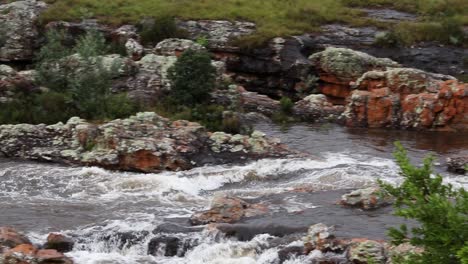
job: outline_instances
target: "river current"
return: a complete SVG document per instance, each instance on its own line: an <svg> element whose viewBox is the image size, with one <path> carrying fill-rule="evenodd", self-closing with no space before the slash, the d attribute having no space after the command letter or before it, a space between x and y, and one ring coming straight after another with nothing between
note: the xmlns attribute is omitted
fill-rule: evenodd
<svg viewBox="0 0 468 264"><path fill-rule="evenodd" d="M77 241L73 251L67 254L79 264L187 263L278 263L278 247L300 244L307 227L320 222L335 227L337 236L345 238L362 237L385 240L387 227L401 224L402 219L392 216L392 209L388 207L371 212L342 208L334 204L348 190L374 185L378 178L395 184L401 180L398 169L392 158L393 142L400 141L408 150L411 156L417 164L427 154L433 154L436 159L436 171L442 174L446 183L450 183L458 187L468 188L468 177L453 175L445 171L444 162L447 156L468 153L468 136L462 134L438 132L411 132L384 130L349 129L333 125L314 125L298 124L285 128L263 122L255 127L271 136L278 137L291 148L311 154L311 158L291 159L266 159L239 165L207 166L183 172L165 172L157 174L143 174L124 172L114 172L94 167L72 167L59 165L0 159L0 226L9 225L23 231L37 242L43 241L49 232L63 232ZM281 238L266 234L259 234L245 241L189 227L187 220L192 213L208 208L212 197L219 194L230 194L246 199L267 204L270 209L266 216L244 220L243 224L259 229L295 230ZM162 251L153 256L146 253L150 239L161 236L175 236L188 245L184 256L166 257ZM290 259L285 263L307 263L305 258Z"/></svg>

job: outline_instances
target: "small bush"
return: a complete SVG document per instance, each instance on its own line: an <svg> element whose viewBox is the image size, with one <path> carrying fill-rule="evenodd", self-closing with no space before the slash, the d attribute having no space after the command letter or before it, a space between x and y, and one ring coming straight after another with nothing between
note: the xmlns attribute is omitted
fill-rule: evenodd
<svg viewBox="0 0 468 264"><path fill-rule="evenodd" d="M293 101L290 98L286 97L282 97L280 100L280 104L281 110L283 113L288 114L292 113L292 109L293 109L294 105Z"/></svg>
<svg viewBox="0 0 468 264"><path fill-rule="evenodd" d="M188 106L192 106L206 102L209 98L210 92L215 88L216 78L216 69L211 63L210 55L204 51L199 51L187 50L182 54L174 65L168 71L168 76L171 81L171 97L178 103Z"/></svg>
<svg viewBox="0 0 468 264"><path fill-rule="evenodd" d="M181 29L178 28L174 18L169 16L163 16L159 17L153 18L148 18L143 21L140 25L141 37L142 41L145 45L155 45L161 41L168 38L185 38L187 35L187 33Z"/></svg>
<svg viewBox="0 0 468 264"><path fill-rule="evenodd" d="M443 263L461 263L466 262L466 241L468 241L468 193L463 188L456 190L450 185L445 185L440 175L433 176L432 166L433 158L429 157L425 159L422 168L412 165L404 148L397 142L395 156L396 160L401 169L404 180L400 186L396 187L380 182L382 188L396 198L395 208L396 215L419 222L418 226L409 230L406 225L402 225L399 229L391 228L389 234L395 244L400 244L408 241L413 245L423 247L425 251L420 255L411 256L411 261L406 263L436 264Z"/></svg>

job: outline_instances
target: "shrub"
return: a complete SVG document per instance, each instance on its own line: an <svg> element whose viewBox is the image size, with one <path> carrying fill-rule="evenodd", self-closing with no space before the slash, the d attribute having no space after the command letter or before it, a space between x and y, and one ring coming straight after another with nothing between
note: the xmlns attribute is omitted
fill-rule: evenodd
<svg viewBox="0 0 468 264"><path fill-rule="evenodd" d="M292 113L292 109L293 109L294 105L293 101L290 98L286 97L282 97L280 100L280 106L281 110L283 113L288 114Z"/></svg>
<svg viewBox="0 0 468 264"><path fill-rule="evenodd" d="M174 65L168 71L168 76L171 82L171 96L176 102L184 105L191 106L206 102L209 98L210 92L215 88L216 76L216 70L211 63L210 55L204 51L200 51L186 50L180 57Z"/></svg>
<svg viewBox="0 0 468 264"><path fill-rule="evenodd" d="M187 33L181 29L178 28L174 18L169 16L163 16L154 18L148 18L143 21L139 26L141 33L140 32L141 38L143 43L149 45L155 45L161 41L168 38L186 38Z"/></svg>
<svg viewBox="0 0 468 264"><path fill-rule="evenodd" d="M466 241L468 241L468 193L463 189L456 190L450 185L444 185L442 177L438 175L433 176L432 166L433 158L427 156L422 167L412 165L404 148L397 142L395 156L396 160L401 169L404 180L400 186L396 187L379 182L383 188L396 198L396 215L419 222L418 226L409 230L406 225L402 225L399 229L391 228L389 234L396 245L409 240L412 245L424 247L425 251L420 255L413 255L409 263L422 263L426 264L437 263L462 263L462 258L466 263Z"/></svg>

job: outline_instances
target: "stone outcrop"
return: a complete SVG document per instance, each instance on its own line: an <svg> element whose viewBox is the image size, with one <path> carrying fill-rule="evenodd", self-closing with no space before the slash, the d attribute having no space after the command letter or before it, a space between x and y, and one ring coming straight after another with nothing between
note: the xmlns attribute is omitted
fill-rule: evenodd
<svg viewBox="0 0 468 264"><path fill-rule="evenodd" d="M468 85L457 81L453 77L428 73L419 70L408 68L395 68L384 71L371 71L364 74L352 85L356 88L348 98L346 114L347 124L351 126L382 127L391 127L409 129L437 129L464 130L468 129Z"/></svg>
<svg viewBox="0 0 468 264"><path fill-rule="evenodd" d="M392 198L388 195L383 192L380 188L374 187L369 188L356 190L350 193L343 195L339 203L344 206L361 208L362 209L367 210L376 209L388 205L392 203Z"/></svg>
<svg viewBox="0 0 468 264"><path fill-rule="evenodd" d="M191 49L189 50L200 51L207 51L204 47L197 43L191 40L185 39L183 39L169 38L158 43L154 49L153 52L158 55L167 56L178 56L185 51Z"/></svg>
<svg viewBox="0 0 468 264"><path fill-rule="evenodd" d="M198 212L191 216L190 221L191 225L203 225L213 223L234 223L240 221L242 218L265 214L269 210L266 206L262 204L252 204L245 201L239 198L221 195L219 196L215 196L211 204L211 208L206 211Z"/></svg>
<svg viewBox="0 0 468 264"><path fill-rule="evenodd" d="M9 263L34 264L38 263L43 264L73 264L72 260L61 253L53 249L39 249L34 246L27 237L21 234L13 228L7 227L0 227L0 263Z"/></svg>
<svg viewBox="0 0 468 264"><path fill-rule="evenodd" d="M323 94L334 97L343 98L347 98L351 92L349 84L359 78L365 73L372 70L384 70L390 67L397 67L399 64L389 59L383 58L377 58L364 53L344 48L328 48L322 52L316 53L309 57L312 64L315 68L323 85L320 86L320 89Z"/></svg>
<svg viewBox="0 0 468 264"><path fill-rule="evenodd" d="M29 0L22 1L15 1L11 3L0 5L0 61L29 61L33 59L33 52L37 47L39 39L38 20L41 13L46 9L47 5L43 1Z"/></svg>
<svg viewBox="0 0 468 264"><path fill-rule="evenodd" d="M209 133L199 124L186 121L178 121L172 122L153 113L149 112L138 114L127 119L119 119L102 124L92 124L76 117L72 118L65 124L60 123L53 125L0 125L0 151L4 156L43 161L49 161L85 165L90 165L113 169L147 172L156 172L164 170L183 170L208 163L216 163L242 161L250 158L279 157L292 153L278 141L266 138L264 134L257 132L250 136L232 135L221 133Z"/></svg>
<svg viewBox="0 0 468 264"><path fill-rule="evenodd" d="M241 21L211 20L191 20L187 21L180 21L177 23L179 27L188 32L190 38L194 40L201 38L205 38L208 44L209 50L217 50L222 52L239 50L239 48L231 44L232 41L244 36L250 35L256 31L256 26L254 23Z"/></svg>

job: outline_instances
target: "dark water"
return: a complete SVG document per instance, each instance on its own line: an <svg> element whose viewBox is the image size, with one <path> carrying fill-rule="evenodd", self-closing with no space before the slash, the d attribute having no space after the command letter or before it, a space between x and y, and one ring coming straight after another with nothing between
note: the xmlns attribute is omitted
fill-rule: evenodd
<svg viewBox="0 0 468 264"><path fill-rule="evenodd" d="M308 227L319 222L335 226L338 237L362 237L385 239L386 228L398 225L403 221L391 215L392 208L388 207L371 212L342 208L335 204L342 194L352 189L375 185L376 178L395 183L401 180L397 167L392 159L393 143L398 140L407 148L411 157L418 163L428 153L432 153L440 164L436 169L443 174L446 181L458 186L468 187L468 178L445 173L444 162L447 156L468 153L468 138L466 134L349 129L332 125L295 125L286 129L270 124L258 124L256 128L272 136L279 137L292 148L312 154L313 158L305 159L262 160L244 165L232 166L209 166L185 172L168 172L157 174L143 174L107 171L99 168L67 167L58 165L6 160L0 160L0 225L10 225L26 232L37 241L43 240L48 232L61 231L78 239L78 244L70 255L78 263L273 263L277 257L277 246L300 242L300 238ZM159 226L170 223L188 227L187 218L194 212L207 208L213 196L218 194L231 194L267 204L270 210L266 216L244 220L240 225L249 237L248 241L238 241L234 238L224 238L206 231L202 232L171 234L185 240L197 240L199 244L182 257L165 257L161 254L155 257L147 255L147 245L150 239L162 235L150 233ZM145 234L139 241L122 247L117 238L123 233ZM287 237L274 243L275 237L260 234L272 230ZM303 260L296 260L289 263L303 263Z"/></svg>

